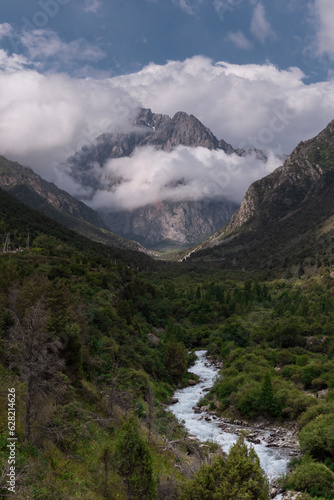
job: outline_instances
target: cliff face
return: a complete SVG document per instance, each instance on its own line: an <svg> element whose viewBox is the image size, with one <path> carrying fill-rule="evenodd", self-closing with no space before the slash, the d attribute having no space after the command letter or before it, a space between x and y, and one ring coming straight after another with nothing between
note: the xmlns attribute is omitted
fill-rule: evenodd
<svg viewBox="0 0 334 500"><path fill-rule="evenodd" d="M104 214L104 220L112 231L127 238L136 240L153 249L166 246L172 242L176 245L187 245L196 243L214 232L230 220L232 213L239 207L231 202L215 202L207 200L197 201L169 202L165 201L152 205L147 205L132 211L125 211Z"/></svg>
<svg viewBox="0 0 334 500"><path fill-rule="evenodd" d="M233 215L230 222L206 241L199 245L193 255L199 255L204 252L212 252L221 260L223 252L230 251L230 257L224 256L225 264L243 267L261 265L265 268L285 265L289 262L299 263L301 267L307 264L307 261L330 262L334 256L332 252L334 237L334 120L316 137L298 145L281 167L266 177L252 184L248 190L239 208Z"/></svg>
<svg viewBox="0 0 334 500"><path fill-rule="evenodd" d="M334 120L318 136L308 141L299 143L283 165L266 177L252 184L248 190L239 209L233 216L227 230L231 230L239 227L254 218L254 223L258 224L264 218L272 219L272 222L293 216L295 210L299 210L311 199L318 196L325 187L334 169Z"/></svg>

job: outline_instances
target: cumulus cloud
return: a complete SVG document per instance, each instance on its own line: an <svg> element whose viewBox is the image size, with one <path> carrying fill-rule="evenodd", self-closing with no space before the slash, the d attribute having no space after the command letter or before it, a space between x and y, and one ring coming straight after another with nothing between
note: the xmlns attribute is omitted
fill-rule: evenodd
<svg viewBox="0 0 334 500"><path fill-rule="evenodd" d="M29 65L30 64L28 60L23 56L16 54L9 56L5 50L1 49L0 50L0 71L4 71L9 72L15 70L20 70L24 67Z"/></svg>
<svg viewBox="0 0 334 500"><path fill-rule="evenodd" d="M222 138L234 147L260 147L265 150L274 149L279 153L290 153L299 142L315 136L334 118L334 81L322 82L306 85L303 80L305 75L297 68L282 70L270 64L262 65L251 64L239 65L221 62L215 63L205 57L198 56L182 61L171 61L164 65L151 64L134 74L113 78L113 84L125 89L144 107L150 107L153 111L172 115L181 110L193 114L209 127L218 138Z"/></svg>
<svg viewBox="0 0 334 500"><path fill-rule="evenodd" d="M234 154L228 156L223 150L211 151L202 147L192 148L184 146L179 146L169 153L149 147L137 148L132 156L109 160L103 167L96 165L94 171L99 183L106 187L97 191L88 203L95 208L107 208L114 211L123 210L131 210L147 204L156 203L164 200L169 201L213 199L225 199L239 203L251 183L256 180L266 175L279 165L280 161L272 155L266 163L256 158L254 154L244 157L240 157ZM114 182L115 178L120 178L124 181L120 184Z"/></svg>
<svg viewBox="0 0 334 500"><path fill-rule="evenodd" d="M97 136L105 132L114 132L120 128L127 129L137 112L137 104L124 89L114 88L112 80L76 79L64 74L42 74L25 66L26 61L18 56L9 57L5 52L0 50L0 153L24 164L32 166L36 171L49 180L55 180L52 165L56 162L61 162L84 146L92 144Z"/></svg>
<svg viewBox="0 0 334 500"><path fill-rule="evenodd" d="M334 32L333 28L334 24L334 2L331 0L315 0L314 5L314 15L316 22L316 26L317 34L316 32L315 50L316 54L321 56L326 54L332 61L334 58Z"/></svg>
<svg viewBox="0 0 334 500"><path fill-rule="evenodd" d="M252 33L261 43L265 43L266 39L275 39L276 36L269 22L266 17L265 9L262 3L258 3L255 8L253 14L251 22L251 26L250 28Z"/></svg>
<svg viewBox="0 0 334 500"><path fill-rule="evenodd" d="M226 39L230 41L237 47L244 50L248 50L252 48L252 44L251 43L246 37L242 31L238 31L236 32L228 32L226 36Z"/></svg>

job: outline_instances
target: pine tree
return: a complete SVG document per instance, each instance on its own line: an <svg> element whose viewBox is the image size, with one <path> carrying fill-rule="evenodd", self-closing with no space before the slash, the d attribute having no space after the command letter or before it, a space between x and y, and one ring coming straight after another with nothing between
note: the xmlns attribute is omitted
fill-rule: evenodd
<svg viewBox="0 0 334 500"><path fill-rule="evenodd" d="M166 348L164 359L164 364L171 378L176 381L180 380L187 370L187 356L186 351L182 344L172 340L167 343Z"/></svg>
<svg viewBox="0 0 334 500"><path fill-rule="evenodd" d="M153 476L152 460L149 448L140 435L138 422L132 415L124 420L118 436L114 452L115 466L119 474L123 479L126 489L127 500L155 500L157 497L157 491L155 482Z"/></svg>
<svg viewBox="0 0 334 500"><path fill-rule="evenodd" d="M274 391L270 374L268 372L264 378L261 389L261 409L263 413L267 415L276 416L277 412L277 407L276 400L274 395Z"/></svg>

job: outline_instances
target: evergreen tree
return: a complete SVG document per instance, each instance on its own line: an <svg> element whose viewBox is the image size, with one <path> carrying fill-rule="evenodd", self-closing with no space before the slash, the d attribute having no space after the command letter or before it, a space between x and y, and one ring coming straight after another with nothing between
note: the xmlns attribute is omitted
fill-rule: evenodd
<svg viewBox="0 0 334 500"><path fill-rule="evenodd" d="M278 410L274 393L271 377L269 373L267 373L264 378L261 389L261 409L264 414L273 416L277 416L277 410Z"/></svg>
<svg viewBox="0 0 334 500"><path fill-rule="evenodd" d="M164 359L164 364L171 378L177 381L186 373L187 369L187 356L186 351L182 344L181 344L172 340L167 343L166 348Z"/></svg>
<svg viewBox="0 0 334 500"><path fill-rule="evenodd" d="M115 461L115 466L120 476L122 477L126 487L127 500L153 500L157 498L157 494L156 485L153 476L152 460L149 447L141 437L139 431L138 422L132 415L124 420L117 438L114 455Z"/></svg>

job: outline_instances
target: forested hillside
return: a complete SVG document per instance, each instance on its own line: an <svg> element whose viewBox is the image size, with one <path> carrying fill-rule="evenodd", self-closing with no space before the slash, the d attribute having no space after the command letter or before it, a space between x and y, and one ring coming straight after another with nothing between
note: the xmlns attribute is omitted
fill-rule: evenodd
<svg viewBox="0 0 334 500"><path fill-rule="evenodd" d="M207 347L211 354L224 362L222 374L200 405L209 404L211 410L231 418L264 419L289 427L298 421L303 457L294 461L295 473L284 479L285 487L307 492L303 498L333 498L334 334L334 282L330 269L323 267L316 276L293 279L267 279L240 272L233 273L196 266L155 262L143 254L113 249L91 242L20 204L10 196L1 192L0 221L3 240L10 232L11 240L9 250L0 254L0 329L2 494L5 499L8 464L8 394L15 388L16 498L51 499L123 499L129 499L268 498L268 484L253 453L248 452L242 438L227 457L223 455L212 456L218 447L210 442L204 447L188 437L184 429L166 409L175 388L188 385L195 348ZM219 477L226 479L208 484L206 477Z"/></svg>

